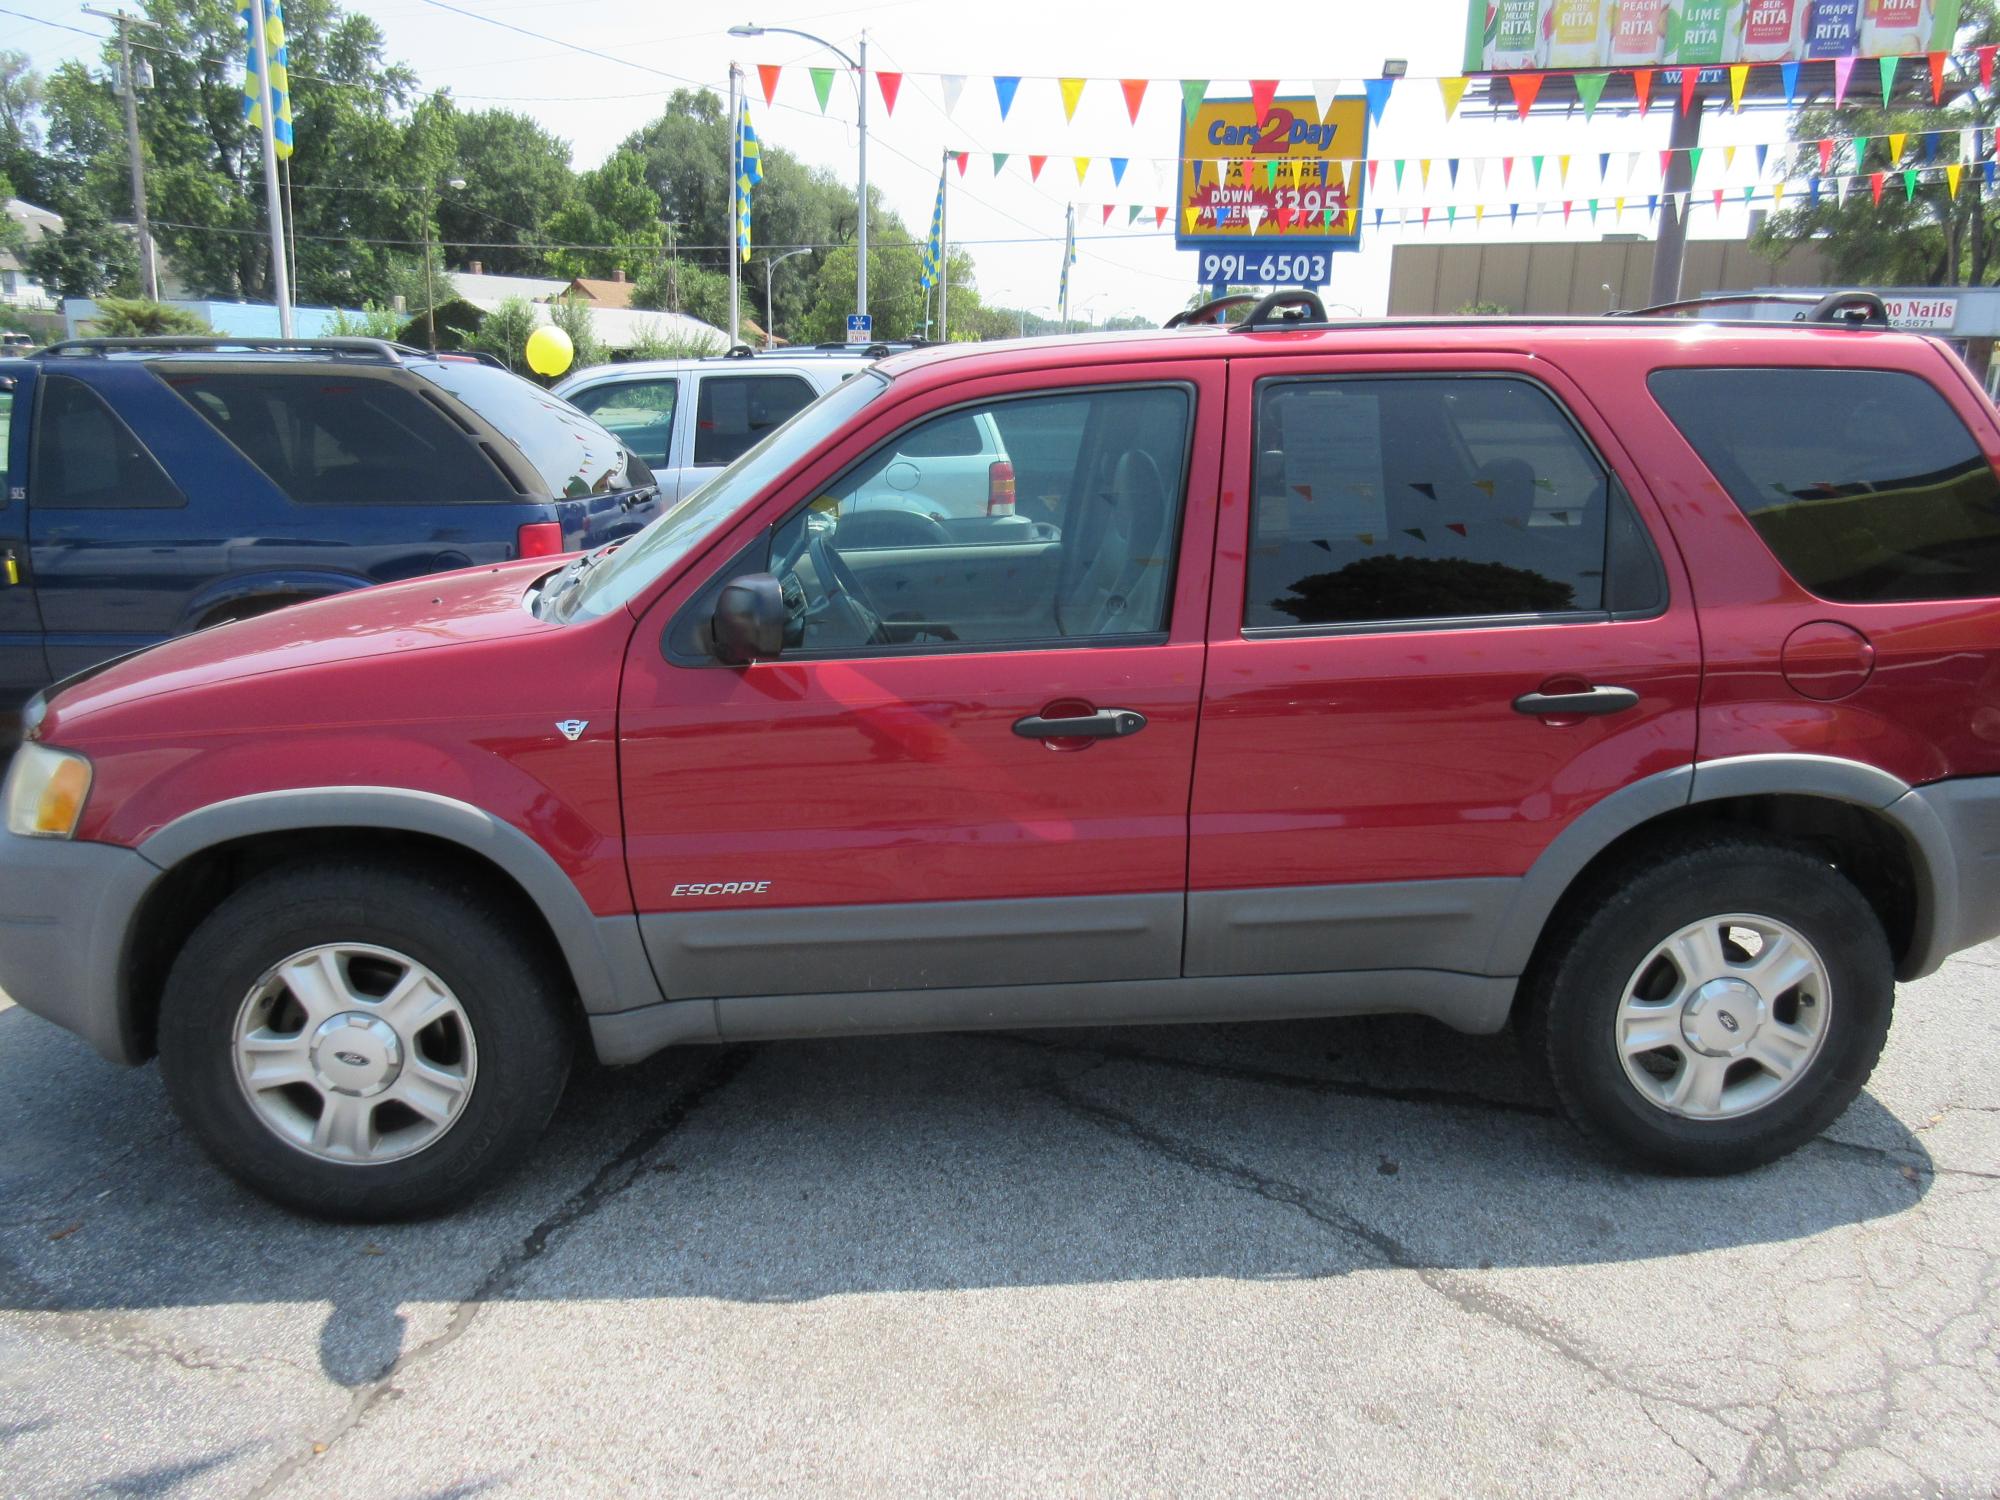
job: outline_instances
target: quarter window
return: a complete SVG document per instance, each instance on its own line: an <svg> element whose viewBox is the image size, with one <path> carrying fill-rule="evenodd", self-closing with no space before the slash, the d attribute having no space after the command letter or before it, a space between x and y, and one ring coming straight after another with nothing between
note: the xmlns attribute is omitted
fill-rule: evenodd
<svg viewBox="0 0 2000 1500"><path fill-rule="evenodd" d="M1601 611L1606 608L1605 552L1612 488L1600 463L1554 400L1534 383L1502 376L1268 381L1259 390L1255 435L1256 469L1244 620L1247 628L1329 626Z"/></svg>
<svg viewBox="0 0 2000 1500"><path fill-rule="evenodd" d="M805 379L789 375L703 376L698 389L693 467L707 467L731 463L767 433L815 400L815 391Z"/></svg>
<svg viewBox="0 0 2000 1500"><path fill-rule="evenodd" d="M1153 634L1165 628L1182 503L1191 396L1183 387L1072 391L985 404L937 416L889 440L773 531L768 568L779 577L792 616L787 652L899 649ZM1018 504L1023 473L1036 476L1032 507Z"/></svg>
<svg viewBox="0 0 2000 1500"><path fill-rule="evenodd" d="M1959 417L1936 389L1916 375L1864 369L1710 369L1657 370L1648 382L1656 399L1785 568L1804 588L1829 601L1862 603L2000 596L2000 480Z"/></svg>
<svg viewBox="0 0 2000 1500"><path fill-rule="evenodd" d="M50 376L43 380L33 462L33 504L44 507L85 508L167 508L183 506L187 501L154 457L96 391L70 377Z"/></svg>

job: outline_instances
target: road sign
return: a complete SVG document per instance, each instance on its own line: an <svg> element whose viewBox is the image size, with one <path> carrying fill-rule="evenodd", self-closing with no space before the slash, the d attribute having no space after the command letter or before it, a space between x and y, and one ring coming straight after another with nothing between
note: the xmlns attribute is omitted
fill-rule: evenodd
<svg viewBox="0 0 2000 1500"><path fill-rule="evenodd" d="M1362 166L1367 154L1368 115L1363 97L1336 97L1323 116L1314 98L1274 99L1261 121L1251 100L1207 99L1182 121L1176 248L1203 252L1198 278L1209 283L1324 284L1330 279L1330 252L1358 249L1361 231Z"/></svg>
<svg viewBox="0 0 2000 1500"><path fill-rule="evenodd" d="M872 343L872 316L865 314L849 314L846 323L846 343Z"/></svg>

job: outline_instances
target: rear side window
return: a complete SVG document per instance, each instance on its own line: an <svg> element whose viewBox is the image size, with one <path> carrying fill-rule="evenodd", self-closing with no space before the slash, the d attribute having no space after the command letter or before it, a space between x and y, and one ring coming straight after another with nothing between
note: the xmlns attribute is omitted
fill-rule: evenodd
<svg viewBox="0 0 2000 1500"><path fill-rule="evenodd" d="M1673 369L1654 372L1648 382L1655 398L1786 569L1804 588L1831 602L1864 603L2000 596L2000 481L1959 417L1935 388L1918 376L1899 372L1835 369Z"/></svg>
<svg viewBox="0 0 2000 1500"><path fill-rule="evenodd" d="M805 379L790 375L758 375L734 376L708 375L701 380L697 399L696 426L692 464L698 467L730 464L766 434L815 400L815 391Z"/></svg>
<svg viewBox="0 0 2000 1500"><path fill-rule="evenodd" d="M80 508L168 508L186 505L185 498L146 448L96 391L74 379L51 375L43 380L33 462L32 503L39 507Z"/></svg>
<svg viewBox="0 0 2000 1500"><path fill-rule="evenodd" d="M976 419L968 413L929 422L908 435L899 445L899 452L906 458L977 456L982 450L981 433Z"/></svg>
<svg viewBox="0 0 2000 1500"><path fill-rule="evenodd" d="M574 498L620 492L652 484L652 477L619 440L569 402L508 371L463 359L442 359L434 363L415 362L410 367L417 376L447 392L505 439L532 467L535 474L522 476L524 484L539 477L543 498ZM510 469L516 461L510 453L506 460Z"/></svg>
<svg viewBox="0 0 2000 1500"><path fill-rule="evenodd" d="M1601 464L1549 393L1525 379L1479 376L1268 381L1260 388L1257 408L1255 489L1244 621L1246 628L1387 624L1479 617L1544 615L1604 611L1607 514L1622 504Z"/></svg>
<svg viewBox="0 0 2000 1500"><path fill-rule="evenodd" d="M342 370L200 371L169 368L161 372L165 382L296 503L361 505L519 500L519 495L471 437L417 392L397 382Z"/></svg>

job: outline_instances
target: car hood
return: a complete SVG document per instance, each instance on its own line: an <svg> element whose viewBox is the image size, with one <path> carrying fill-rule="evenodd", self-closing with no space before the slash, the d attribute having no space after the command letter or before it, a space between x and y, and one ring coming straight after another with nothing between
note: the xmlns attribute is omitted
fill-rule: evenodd
<svg viewBox="0 0 2000 1500"><path fill-rule="evenodd" d="M523 596L535 579L551 571L551 559L539 558L428 576L407 582L370 587L185 635L96 667L49 690L49 727L118 705L194 687L369 658L561 629L559 623L538 621L526 609Z"/></svg>

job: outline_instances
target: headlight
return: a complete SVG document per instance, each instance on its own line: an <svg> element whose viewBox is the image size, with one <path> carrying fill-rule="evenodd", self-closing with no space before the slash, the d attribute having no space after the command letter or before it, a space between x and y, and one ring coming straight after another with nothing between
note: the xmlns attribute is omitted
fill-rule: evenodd
<svg viewBox="0 0 2000 1500"><path fill-rule="evenodd" d="M72 838L83 809L93 775L89 761L79 754L35 743L26 743L17 748L5 790L6 825L9 832L22 836Z"/></svg>

